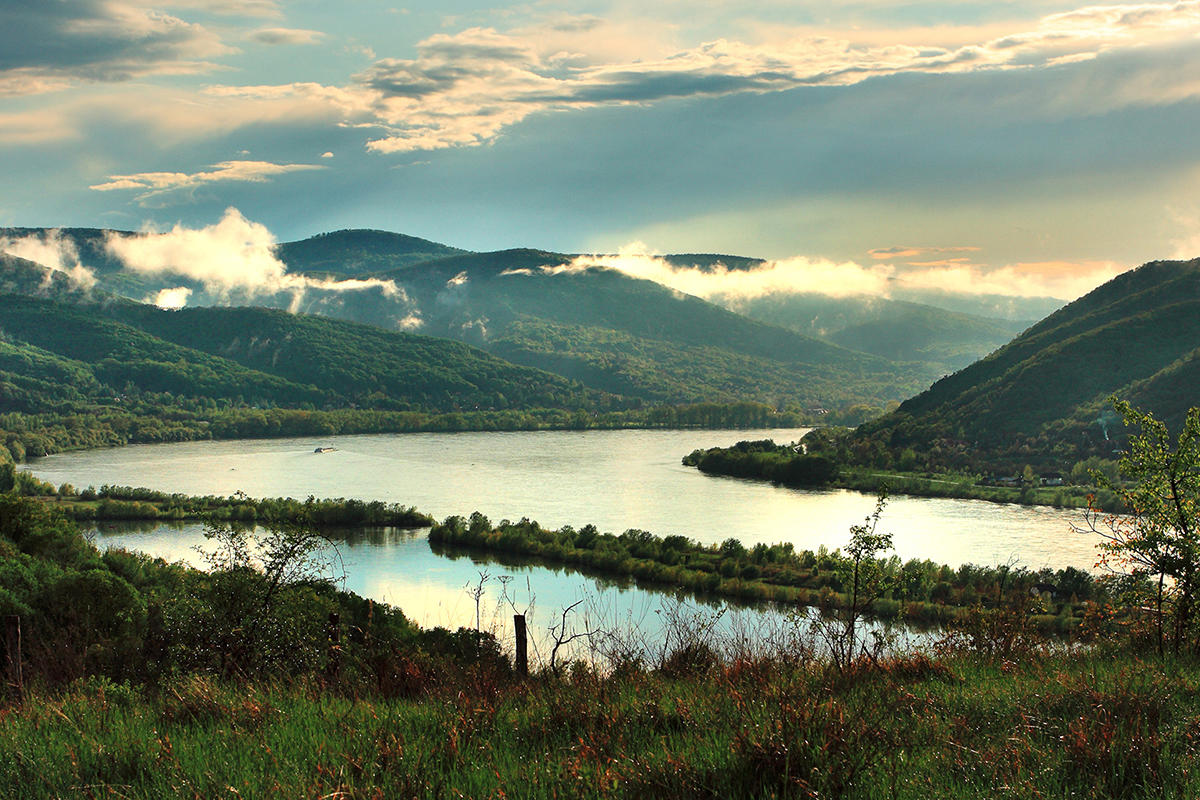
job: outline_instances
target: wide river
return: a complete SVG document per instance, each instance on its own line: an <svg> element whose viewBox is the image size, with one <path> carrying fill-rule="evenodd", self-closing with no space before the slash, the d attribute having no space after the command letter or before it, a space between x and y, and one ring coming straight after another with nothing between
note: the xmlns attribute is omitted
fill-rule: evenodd
<svg viewBox="0 0 1200 800"><path fill-rule="evenodd" d="M795 490L740 479L709 477L680 464L681 457L696 448L728 445L743 439L797 440L806 429L738 431L683 431L485 432L378 435L146 445L54 455L31 462L29 470L56 485L128 485L193 494L342 497L383 500L411 505L438 518L480 510L494 520L529 517L548 527L596 525L604 532L640 528L661 536L678 533L710 544L734 537L745 544L791 542L799 549L836 548L847 542L849 526L862 521L873 509L874 497L846 490ZM514 576L506 591L520 606L529 601L527 587L544 613L585 596L594 614L633 618L664 614L655 595L632 587L621 591L602 581L543 568L481 563L433 555L422 532L362 537L342 547L350 589L398 605L423 624L474 624L476 608L465 587L487 572L482 616L504 617L502 575ZM971 501L893 496L887 505L880 527L893 534L895 555L954 565L1016 563L1029 568L1093 567L1095 539L1071 531L1082 512ZM172 559L194 557L192 546L204 541L198 525L172 530L100 532L106 543L134 547ZM333 452L313 453L316 446L334 446Z"/></svg>

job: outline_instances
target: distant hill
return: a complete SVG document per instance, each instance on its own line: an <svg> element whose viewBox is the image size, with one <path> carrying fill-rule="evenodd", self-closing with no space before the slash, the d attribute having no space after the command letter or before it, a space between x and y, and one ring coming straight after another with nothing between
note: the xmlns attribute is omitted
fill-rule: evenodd
<svg viewBox="0 0 1200 800"><path fill-rule="evenodd" d="M910 447L932 454L941 463L965 463L985 459L1013 465L1023 463L1068 465L1072 460L1094 455L1113 457L1123 437L1122 427L1106 403L1111 394L1126 399L1177 426L1200 395L1200 259L1153 262L1121 275L1042 320L995 353L948 377L901 405L897 411L858 430L859 441L876 441L893 450Z"/></svg>
<svg viewBox="0 0 1200 800"><path fill-rule="evenodd" d="M878 408L912 395L941 375L995 348L1011 335L1012 324L882 301L795 296L772 310L766 300L751 308L728 308L610 269L567 270L575 256L529 248L477 254L415 237L375 230L344 230L278 245L275 252L291 273L321 280L298 292L288 287L273 293L211 288L171 273L148 274L122 269L104 249L105 231L66 228L56 234L75 243L84 263L95 268L99 288L140 301L152 301L162 289L187 288L187 306L250 305L284 309L465 342L518 364L551 371L596 390L657 403L756 400L778 406L844 408L855 405ZM716 254L678 254L666 258L682 266L751 270L765 263L758 259ZM347 291L326 282L348 278L393 281L397 290L378 285ZM7 236L44 235L43 229L8 229Z"/></svg>
<svg viewBox="0 0 1200 800"><path fill-rule="evenodd" d="M518 366L461 343L340 321L259 308L201 308L166 311L96 291L85 292L71 286L62 273L50 272L31 262L9 257L0 260L0 286L11 292L0 297L0 411L34 411L75 399L105 400L133 393L169 393L172 398L287 407L444 411L546 407L568 409L608 407L619 401L547 372Z"/></svg>
<svg viewBox="0 0 1200 800"><path fill-rule="evenodd" d="M919 365L901 365L751 319L695 297L608 268L556 269L570 263L572 256L533 250L513 250L457 256L372 275L401 282L421 312L422 332L467 341L519 363L536 366L581 380L589 386L658 402L724 401L745 399L832 406L893 401L927 384L934 374Z"/></svg>
<svg viewBox="0 0 1200 800"><path fill-rule="evenodd" d="M289 266L290 271L348 276L375 271L387 270L467 252L459 249L420 238L380 230L358 229L325 233L303 240L279 244L276 249L276 256Z"/></svg>
<svg viewBox="0 0 1200 800"><path fill-rule="evenodd" d="M982 317L910 302L878 297L857 297L839 298L810 293L774 295L727 303L730 307L749 317L838 344L847 348L898 361L924 362L938 367L944 372L961 368L1003 345L1031 323Z"/></svg>

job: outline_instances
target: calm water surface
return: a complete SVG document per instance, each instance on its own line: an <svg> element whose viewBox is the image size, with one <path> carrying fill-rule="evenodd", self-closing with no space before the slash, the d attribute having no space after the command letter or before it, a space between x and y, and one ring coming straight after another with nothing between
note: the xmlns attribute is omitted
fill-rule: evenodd
<svg viewBox="0 0 1200 800"><path fill-rule="evenodd" d="M574 606L567 619L568 633L591 630L600 632L563 650L560 656L605 662L612 647L619 643L621 652L640 652L652 661L677 641L676 634L699 632L712 646L735 652L799 638L820 645L809 626L819 617L814 609L783 609L765 606L746 607L717 600L639 586L631 580L616 580L529 563L455 551L438 556L431 551L425 530L382 529L348 532L325 555L336 551L334 574L345 573L344 588L402 609L406 616L424 627L479 627L496 635L505 648L513 648L512 616L516 612L526 614L534 663L548 663L554 640L550 627L561 626L563 609ZM92 531L100 547L123 547L202 567L205 562L200 552L213 549L200 524L117 523L103 525ZM890 632L898 647L909 647L935 638L938 634L867 623L866 630ZM478 607L474 594L480 588Z"/></svg>
<svg viewBox="0 0 1200 800"><path fill-rule="evenodd" d="M779 442L796 440L806 429L745 431L623 431L400 434L135 446L50 456L29 465L34 474L57 485L67 481L77 486L121 484L196 494L230 494L241 490L252 496L349 497L407 503L438 518L480 510L493 519L531 517L547 527L593 523L606 532L638 527L659 535L682 534L707 543L734 537L748 545L789 541L799 548L838 547L847 541L849 526L862 520L873 509L873 497L845 490L803 491L738 479L709 477L680 464L681 457L695 448L728 445L743 439L773 438ZM881 526L894 535L895 552L902 558L925 558L948 564L1017 562L1030 568L1075 566L1090 568L1095 560L1093 539L1071 532L1070 522L1080 520L1080 512L969 501L895 497L889 503ZM333 453L314 454L316 445L337 447Z"/></svg>

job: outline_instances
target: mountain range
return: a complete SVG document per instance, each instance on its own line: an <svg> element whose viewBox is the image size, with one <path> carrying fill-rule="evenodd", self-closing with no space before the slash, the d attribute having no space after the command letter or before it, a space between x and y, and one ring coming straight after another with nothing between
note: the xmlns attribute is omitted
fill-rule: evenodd
<svg viewBox="0 0 1200 800"><path fill-rule="evenodd" d="M214 284L175 270L130 269L106 244L110 238L135 239L142 234L94 229L22 229L0 230L5 239L54 237L71 245L103 291L145 302L159 302L163 292L186 292L187 307L249 305L277 308L468 343L510 362L551 372L597 391L647 403L728 402L747 400L809 408L885 407L917 392L937 377L1003 344L1022 324L878 298L837 299L818 294L790 295L784 304L710 302L613 269L574 267L574 255L525 248L480 254L401 234L368 230L338 231L276 246L275 253L287 271L274 285ZM703 269L753 270L764 263L757 259L711 254L667 256L672 263Z"/></svg>

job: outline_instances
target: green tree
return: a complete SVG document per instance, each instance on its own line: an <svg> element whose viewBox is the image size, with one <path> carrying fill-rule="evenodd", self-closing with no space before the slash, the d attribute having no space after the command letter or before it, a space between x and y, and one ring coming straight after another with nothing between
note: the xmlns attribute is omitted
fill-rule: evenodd
<svg viewBox="0 0 1200 800"><path fill-rule="evenodd" d="M841 584L849 591L842 619L823 624L819 632L827 642L834 662L840 669L845 669L858 657L868 652L859 630L862 619L891 583L891 577L879 555L892 547L892 534L879 532L878 526L889 495L885 486L878 494L874 511L861 524L850 527L851 538L839 568L842 575Z"/></svg>
<svg viewBox="0 0 1200 800"><path fill-rule="evenodd" d="M1101 535L1102 563L1111 570L1126 573L1138 579L1153 581L1157 644L1160 654L1165 650L1168 617L1171 622L1172 650L1177 653L1191 640L1192 648L1200 652L1200 642L1195 629L1196 594L1200 580L1200 408L1191 408L1186 414L1182 429L1173 443L1166 424L1122 401L1114 400L1114 407L1121 414L1127 427L1140 429L1140 433L1130 436L1118 468L1127 481L1119 484L1098 470L1092 473L1097 485L1115 492L1130 512L1124 515L1103 515L1090 509L1083 529Z"/></svg>
<svg viewBox="0 0 1200 800"><path fill-rule="evenodd" d="M331 541L312 525L314 502L311 497L297 513L269 517L257 530L211 521L206 526L206 536L216 546L203 554L212 572L193 608L179 610L196 614L190 623L198 650L220 656L220 670L227 674L263 669L299 669L316 659L327 613L335 609L327 590L345 577L338 552Z"/></svg>

